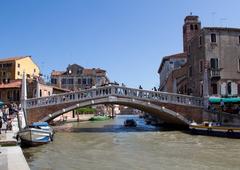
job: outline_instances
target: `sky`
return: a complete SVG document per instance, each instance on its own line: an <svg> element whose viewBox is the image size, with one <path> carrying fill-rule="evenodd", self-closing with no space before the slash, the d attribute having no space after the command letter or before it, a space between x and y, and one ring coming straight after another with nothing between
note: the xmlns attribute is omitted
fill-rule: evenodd
<svg viewBox="0 0 240 170"><path fill-rule="evenodd" d="M64 71L68 65L76 63L86 68L100 68L105 69L110 80L125 84L130 87L137 87L140 85L145 89L151 89L155 86L159 86L159 76L157 72L161 61L162 57L183 51L182 28L185 16L192 14L199 16L203 27L209 27L213 26L224 27L235 27L240 28L240 14L239 10L240 0L203 0L199 1L195 0L20 0L0 0L0 58L30 55L37 64L45 77L49 76L52 70Z"/></svg>

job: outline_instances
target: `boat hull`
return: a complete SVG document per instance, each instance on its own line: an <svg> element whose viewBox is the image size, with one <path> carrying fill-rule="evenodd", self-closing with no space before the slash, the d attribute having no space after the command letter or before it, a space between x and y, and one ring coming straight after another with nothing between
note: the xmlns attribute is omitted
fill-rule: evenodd
<svg viewBox="0 0 240 170"><path fill-rule="evenodd" d="M18 133L18 137L19 137L21 141L21 145L26 146L35 146L48 143L51 141L53 136L52 137L51 132L45 130L33 128L28 128L23 130Z"/></svg>
<svg viewBox="0 0 240 170"><path fill-rule="evenodd" d="M190 125L189 128L190 129L192 134L204 135L211 136L225 137L232 138L240 138L240 128L234 127L229 127L217 126L207 127L209 126L194 125Z"/></svg>

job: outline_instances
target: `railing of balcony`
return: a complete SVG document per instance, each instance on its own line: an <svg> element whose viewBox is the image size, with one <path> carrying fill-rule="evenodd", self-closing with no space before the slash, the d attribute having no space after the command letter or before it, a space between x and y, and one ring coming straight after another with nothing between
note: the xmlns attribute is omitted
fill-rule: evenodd
<svg viewBox="0 0 240 170"><path fill-rule="evenodd" d="M210 73L211 78L218 77L220 77L220 69L212 69L211 68Z"/></svg>

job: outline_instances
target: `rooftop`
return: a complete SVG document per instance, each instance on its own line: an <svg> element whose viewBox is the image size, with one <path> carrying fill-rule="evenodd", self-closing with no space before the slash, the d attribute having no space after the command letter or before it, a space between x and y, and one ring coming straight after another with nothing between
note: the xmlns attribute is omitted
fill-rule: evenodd
<svg viewBox="0 0 240 170"><path fill-rule="evenodd" d="M0 62L11 61L13 61L21 59L28 57L32 57L30 56L15 56L17 57L12 57L0 59Z"/></svg>
<svg viewBox="0 0 240 170"><path fill-rule="evenodd" d="M0 89L5 89L16 88L20 88L22 83L21 80L15 80L13 81L9 82L11 83L4 84L0 84Z"/></svg>
<svg viewBox="0 0 240 170"><path fill-rule="evenodd" d="M187 58L187 54L185 51L184 53L180 53L168 56L163 57L162 60L162 61L158 70L158 73L160 73L165 62L166 61L172 59L176 59Z"/></svg>
<svg viewBox="0 0 240 170"><path fill-rule="evenodd" d="M203 30L218 31L228 31L228 32L232 31L236 32L240 32L240 28L235 28L221 27L205 27L201 29Z"/></svg>

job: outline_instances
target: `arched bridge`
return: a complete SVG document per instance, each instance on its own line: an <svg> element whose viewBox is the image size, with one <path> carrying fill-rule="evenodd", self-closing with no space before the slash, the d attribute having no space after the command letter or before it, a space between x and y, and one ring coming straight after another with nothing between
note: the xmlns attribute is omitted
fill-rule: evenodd
<svg viewBox="0 0 240 170"><path fill-rule="evenodd" d="M66 112L70 111L76 108L94 105L103 104L116 104L123 105L138 109L149 113L159 117L165 122L171 124L185 125L189 124L190 120L194 120L200 122L202 118L203 100L200 98L184 95L170 93L155 91L151 91L139 89L129 88L121 86L103 86L105 87L94 88L86 90L66 93L44 97L39 98L27 99L25 105L27 113L27 118L29 122L40 121L49 121L61 115Z"/></svg>

